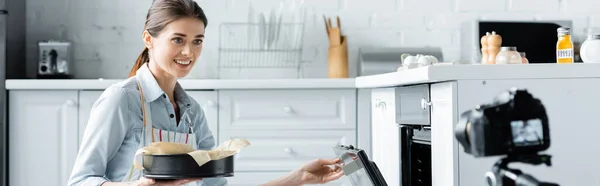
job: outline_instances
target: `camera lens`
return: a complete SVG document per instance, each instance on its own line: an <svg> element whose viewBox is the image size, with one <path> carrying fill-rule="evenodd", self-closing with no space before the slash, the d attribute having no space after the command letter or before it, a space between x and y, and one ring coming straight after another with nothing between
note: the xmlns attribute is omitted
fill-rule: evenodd
<svg viewBox="0 0 600 186"><path fill-rule="evenodd" d="M496 178L494 174L490 172L486 172L485 177L486 177L486 181L488 186L495 186L496 184Z"/></svg>

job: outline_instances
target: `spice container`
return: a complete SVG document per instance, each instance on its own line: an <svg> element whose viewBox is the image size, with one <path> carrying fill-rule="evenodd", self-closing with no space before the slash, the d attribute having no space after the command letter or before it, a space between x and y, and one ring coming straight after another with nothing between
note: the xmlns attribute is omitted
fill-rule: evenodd
<svg viewBox="0 0 600 186"><path fill-rule="evenodd" d="M506 47L502 47L501 46L500 51L497 55L495 60L495 64L522 64L522 60L521 55L517 52L517 48L516 47L508 46Z"/></svg>
<svg viewBox="0 0 600 186"><path fill-rule="evenodd" d="M488 58L488 36L491 34L488 32L486 32L486 35L482 36L481 40L480 38L481 46L481 63L483 64L487 64Z"/></svg>
<svg viewBox="0 0 600 186"><path fill-rule="evenodd" d="M573 43L571 39L571 37L570 28L565 27L561 27L557 29L558 39L557 43L556 48L557 63L573 63L574 61L574 56Z"/></svg>
<svg viewBox="0 0 600 186"><path fill-rule="evenodd" d="M492 32L487 38L488 48L487 46L488 55L487 53L488 59L487 64L495 64L496 57L501 49L502 39L502 37L494 31L492 31Z"/></svg>
<svg viewBox="0 0 600 186"><path fill-rule="evenodd" d="M527 58L526 57L526 53L524 52L519 52L520 55L522 59L522 64L528 64L529 62Z"/></svg>
<svg viewBox="0 0 600 186"><path fill-rule="evenodd" d="M583 62L586 63L600 63L600 32L597 30L593 31L589 31L588 34L587 38L583 43L581 46L580 51L580 56Z"/></svg>

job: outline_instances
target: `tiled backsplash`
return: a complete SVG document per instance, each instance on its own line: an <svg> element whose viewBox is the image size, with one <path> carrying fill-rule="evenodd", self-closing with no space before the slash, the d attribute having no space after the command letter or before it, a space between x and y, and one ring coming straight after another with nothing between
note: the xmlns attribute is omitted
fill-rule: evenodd
<svg viewBox="0 0 600 186"><path fill-rule="evenodd" d="M600 25L600 12L595 8L600 6L600 1L596 0L369 0L299 0L308 12L304 37L304 49L303 60L307 62L303 67L303 77L310 78L327 76L327 48L328 44L322 14L332 17L339 15L342 21L342 31L348 34L350 70L350 75L355 77L358 52L358 48L364 46L397 46L412 47L435 46L442 47L445 60L458 60L460 56L460 22L476 19L489 20L553 20L560 19L573 21L575 40L582 40L586 28ZM146 12L152 0L104 0L86 1L64 0L26 0L26 30L27 76L32 78L35 74L37 40L62 39L73 41L73 46L76 78L126 78L128 71L143 48L141 35ZM225 22L247 22L250 1L256 11L265 12L279 4L280 0L197 0L208 16L209 21L203 53L198 64L188 78L212 78L216 76L215 67L218 61L219 25Z"/></svg>

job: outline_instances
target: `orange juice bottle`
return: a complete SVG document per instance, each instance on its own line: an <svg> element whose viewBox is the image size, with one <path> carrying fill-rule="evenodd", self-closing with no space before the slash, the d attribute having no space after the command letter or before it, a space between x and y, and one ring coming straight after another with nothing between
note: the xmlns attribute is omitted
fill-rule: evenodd
<svg viewBox="0 0 600 186"><path fill-rule="evenodd" d="M571 39L570 29L566 27L561 27L557 29L558 37L556 48L557 63L573 63L574 61L574 56L573 43Z"/></svg>

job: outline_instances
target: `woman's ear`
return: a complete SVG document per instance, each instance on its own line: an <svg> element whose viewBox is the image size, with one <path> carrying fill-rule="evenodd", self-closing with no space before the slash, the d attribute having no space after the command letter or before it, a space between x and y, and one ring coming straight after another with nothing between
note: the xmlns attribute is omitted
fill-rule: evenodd
<svg viewBox="0 0 600 186"><path fill-rule="evenodd" d="M143 38L144 46L145 44L146 48L151 49L153 44L152 43L152 37L149 33L148 31L144 31L143 34Z"/></svg>

